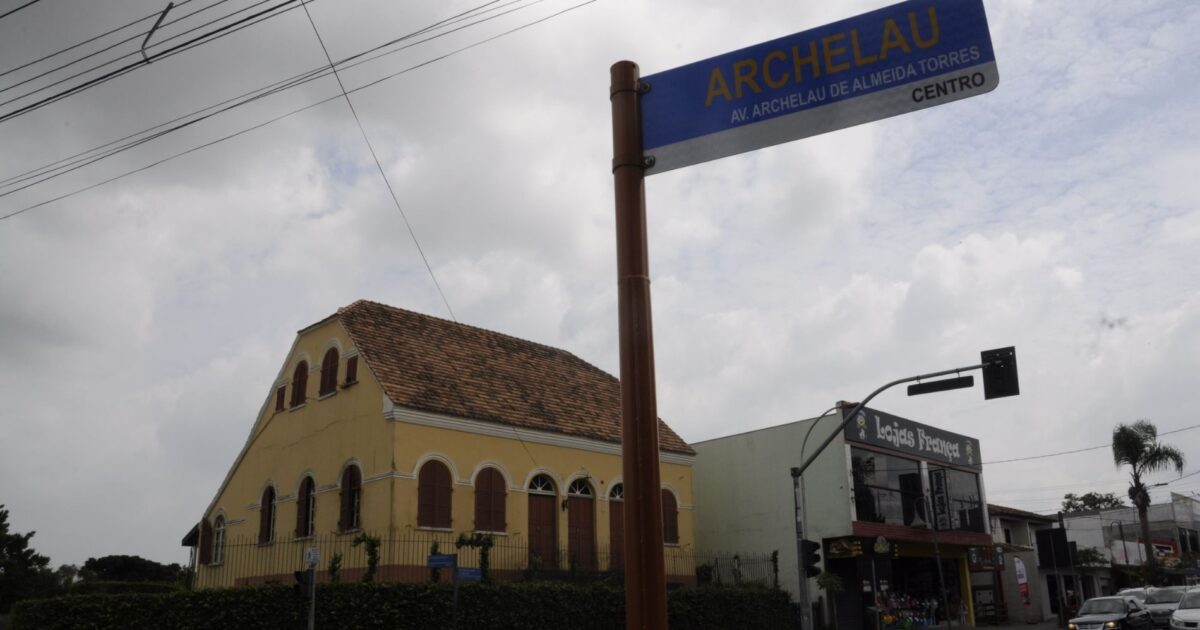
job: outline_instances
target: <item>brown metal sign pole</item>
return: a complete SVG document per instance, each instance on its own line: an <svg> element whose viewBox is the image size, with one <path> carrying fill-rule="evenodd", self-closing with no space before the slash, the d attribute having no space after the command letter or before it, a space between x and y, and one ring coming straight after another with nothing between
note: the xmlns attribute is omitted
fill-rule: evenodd
<svg viewBox="0 0 1200 630"><path fill-rule="evenodd" d="M638 65L622 60L611 67L610 99L612 108L614 156L612 166L615 186L621 394L622 398L625 552L626 628L633 630L666 630L667 618L658 435L644 189L644 169L640 101L645 85L640 82Z"/></svg>

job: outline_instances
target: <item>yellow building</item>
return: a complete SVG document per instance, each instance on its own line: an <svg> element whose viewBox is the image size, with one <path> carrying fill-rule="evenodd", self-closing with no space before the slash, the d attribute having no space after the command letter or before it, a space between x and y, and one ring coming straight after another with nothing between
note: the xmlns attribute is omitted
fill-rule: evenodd
<svg viewBox="0 0 1200 630"><path fill-rule="evenodd" d="M196 585L210 587L292 580L292 572L304 567L305 550L318 549L321 579L329 578L330 561L339 554L342 580L357 579L367 567L366 545L351 544L363 533L380 539L377 579L427 579L426 558L436 541L440 553L458 553L459 566L478 566L478 548L455 548L460 535L491 534L490 567L496 577L620 568L623 541L621 522L620 389L617 379L565 351L497 333L367 301L359 301L299 332L242 450L198 524L183 541L195 547ZM667 566L671 581L693 582L692 448L659 421Z"/></svg>

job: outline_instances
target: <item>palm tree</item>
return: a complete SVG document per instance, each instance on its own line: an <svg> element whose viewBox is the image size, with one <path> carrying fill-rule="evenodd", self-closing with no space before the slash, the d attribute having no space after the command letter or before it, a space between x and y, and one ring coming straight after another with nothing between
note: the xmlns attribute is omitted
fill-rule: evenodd
<svg viewBox="0 0 1200 630"><path fill-rule="evenodd" d="M1148 488L1143 481L1143 475L1172 467L1181 474L1184 467L1184 454L1173 446L1157 443L1157 428L1147 420L1139 420L1130 425L1119 424L1113 432L1112 445L1114 461L1117 466L1126 465L1131 466L1131 483L1128 494L1138 513L1145 550L1147 567L1153 567L1156 562L1150 537L1148 510L1150 502Z"/></svg>

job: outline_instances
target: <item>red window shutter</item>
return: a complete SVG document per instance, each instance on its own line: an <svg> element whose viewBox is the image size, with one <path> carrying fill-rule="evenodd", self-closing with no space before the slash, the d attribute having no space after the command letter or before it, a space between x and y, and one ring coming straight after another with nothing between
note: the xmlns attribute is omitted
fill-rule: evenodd
<svg viewBox="0 0 1200 630"><path fill-rule="evenodd" d="M347 361L345 382L349 383L353 383L357 381L357 372L358 356L348 358Z"/></svg>
<svg viewBox="0 0 1200 630"><path fill-rule="evenodd" d="M308 365L307 362L302 361L296 368L293 378L293 393L291 401L291 406L295 407L304 404L307 395L306 391L307 387Z"/></svg>
<svg viewBox="0 0 1200 630"><path fill-rule="evenodd" d="M491 482L490 468L480 472L476 479L475 486L475 530L480 531L494 531L492 527Z"/></svg>
<svg viewBox="0 0 1200 630"><path fill-rule="evenodd" d="M322 362L320 387L319 394L323 396L327 394L332 393L336 390L339 356L336 348L330 348L326 353Z"/></svg>
<svg viewBox="0 0 1200 630"><path fill-rule="evenodd" d="M311 478L305 478L301 485L297 498L297 518L294 532L296 537L303 537L309 535L306 531L307 523L308 504L309 500L308 489Z"/></svg>
<svg viewBox="0 0 1200 630"><path fill-rule="evenodd" d="M264 492L260 504L260 520L259 543L264 544L270 542L272 537L272 526L274 506L274 493L273 488L269 487Z"/></svg>
<svg viewBox="0 0 1200 630"><path fill-rule="evenodd" d="M505 502L505 483L502 475L495 468L484 468L477 477L475 487L475 529L481 531L505 531L506 525Z"/></svg>
<svg viewBox="0 0 1200 630"><path fill-rule="evenodd" d="M451 478L448 468L439 461L430 461L423 465L419 474L418 485L418 526L449 528L451 524Z"/></svg>
<svg viewBox="0 0 1200 630"><path fill-rule="evenodd" d="M339 530L345 531L353 528L353 496L354 490L352 486L354 466L350 466L345 469L342 476L340 500L341 499L339 520L338 524Z"/></svg>
<svg viewBox="0 0 1200 630"><path fill-rule="evenodd" d="M664 542L671 544L679 544L677 504L674 495L669 491L664 488L661 492L662 498L663 519L664 531Z"/></svg>
<svg viewBox="0 0 1200 630"><path fill-rule="evenodd" d="M282 387L279 387L276 392L275 411L283 411L285 408L285 396L286 386Z"/></svg>
<svg viewBox="0 0 1200 630"><path fill-rule="evenodd" d="M491 498L491 531L501 532L506 531L506 496L505 481L502 475L495 469L490 470L492 479L490 492Z"/></svg>
<svg viewBox="0 0 1200 630"><path fill-rule="evenodd" d="M352 492L350 496L349 513L349 522L350 527L356 529L361 528L362 479L361 478L361 472L356 466L351 468L351 474Z"/></svg>
<svg viewBox="0 0 1200 630"><path fill-rule="evenodd" d="M431 483L424 476L419 480L418 495L418 526L423 527L429 527L433 526L434 503L433 498L434 491Z"/></svg>
<svg viewBox="0 0 1200 630"><path fill-rule="evenodd" d="M201 521L199 560L200 564L206 565L212 562L213 543L214 531L207 519Z"/></svg>

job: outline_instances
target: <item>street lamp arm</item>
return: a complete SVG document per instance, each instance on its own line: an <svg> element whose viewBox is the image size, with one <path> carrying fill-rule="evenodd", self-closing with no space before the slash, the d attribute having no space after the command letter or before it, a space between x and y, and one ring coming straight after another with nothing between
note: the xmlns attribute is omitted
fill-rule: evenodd
<svg viewBox="0 0 1200 630"><path fill-rule="evenodd" d="M844 417L843 421L820 445L813 454L803 461L799 467L793 467L790 472L794 478L800 477L803 473L833 440L841 433L850 422L866 404L879 394L892 387L900 384L959 373L983 368L988 364L978 364L970 366L907 377L890 382L878 388L856 405L850 413Z"/></svg>

